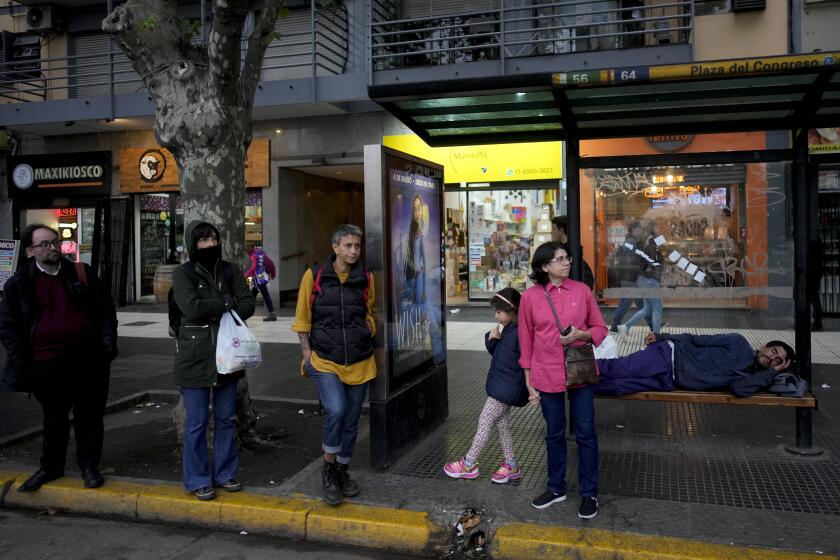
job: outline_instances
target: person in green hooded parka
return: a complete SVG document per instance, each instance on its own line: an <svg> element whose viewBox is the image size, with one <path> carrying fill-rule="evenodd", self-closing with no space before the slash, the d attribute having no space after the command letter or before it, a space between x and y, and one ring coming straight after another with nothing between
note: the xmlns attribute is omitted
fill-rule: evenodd
<svg viewBox="0 0 840 560"><path fill-rule="evenodd" d="M185 237L189 246L189 261L173 270L172 281L174 300L183 315L176 337L176 350L174 366L174 378L182 396L185 410L185 427L183 443L183 486L201 500L214 499L216 486L232 492L240 490L237 474L239 461L235 435L237 381L245 376L244 370L228 374L218 374L215 361L216 343L221 318L226 311L234 310L244 321L253 315L256 303L238 266L222 259L222 246L217 228L209 223L195 221L188 225ZM214 426L213 455L209 457L206 440L209 404L213 397Z"/></svg>

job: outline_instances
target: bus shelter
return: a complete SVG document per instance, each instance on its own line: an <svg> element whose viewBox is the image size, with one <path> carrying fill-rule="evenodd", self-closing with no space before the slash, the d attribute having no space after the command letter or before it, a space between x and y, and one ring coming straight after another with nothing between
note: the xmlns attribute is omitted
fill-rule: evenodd
<svg viewBox="0 0 840 560"><path fill-rule="evenodd" d="M433 147L563 140L565 144L566 192L574 277L580 278L581 256L604 263L600 272L603 299L615 301L623 292L609 286L606 252L622 235L623 218L643 212L673 230L662 233L680 240L678 248L663 247L673 270L673 284L664 292L676 306L733 305L733 313L755 318L767 331L792 329L801 377L812 382L812 354L810 306L819 255L813 252L817 238L817 184L821 169L840 164L840 52L703 62L691 64L588 70L448 82L370 86L368 95ZM788 450L809 455L820 451L813 446L811 409L796 408L796 443ZM681 204L693 215L705 215L675 224L661 218ZM616 149L639 137L659 146L660 150Z"/></svg>

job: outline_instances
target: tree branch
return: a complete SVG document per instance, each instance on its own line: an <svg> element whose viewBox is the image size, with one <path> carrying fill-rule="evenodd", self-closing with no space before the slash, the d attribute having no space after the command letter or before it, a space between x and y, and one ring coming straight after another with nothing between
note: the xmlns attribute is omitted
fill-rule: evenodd
<svg viewBox="0 0 840 560"><path fill-rule="evenodd" d="M236 90L240 74L241 49L240 45L244 22L248 12L248 0L213 0L213 22L208 42L208 51L211 79L219 97L223 103L233 105L237 103Z"/></svg>
<svg viewBox="0 0 840 560"><path fill-rule="evenodd" d="M177 23L177 0L130 0L117 8L102 21L102 30L114 37L146 85L163 69L175 63L179 58L180 51L179 47L183 41L181 30Z"/></svg>
<svg viewBox="0 0 840 560"><path fill-rule="evenodd" d="M239 105L249 110L253 106L255 91L260 78L263 60L266 49L275 36L275 23L279 15L285 15L289 12L285 7L285 0L265 0L264 4L253 30L248 39L248 47L240 80L240 92Z"/></svg>

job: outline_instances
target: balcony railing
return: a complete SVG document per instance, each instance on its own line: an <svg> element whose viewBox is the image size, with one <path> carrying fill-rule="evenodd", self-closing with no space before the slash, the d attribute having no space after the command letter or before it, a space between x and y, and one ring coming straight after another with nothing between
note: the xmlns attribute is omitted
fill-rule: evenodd
<svg viewBox="0 0 840 560"><path fill-rule="evenodd" d="M144 84L120 49L109 36L101 35L101 44L93 55L88 47L85 54L27 60L0 62L0 103L10 103L68 99L100 95L134 93L144 89ZM349 33L347 9L342 2L328 8L294 12L287 17L279 20L276 25L278 36L267 48L262 68L261 81L293 79L343 74L347 66ZM243 56L247 43L243 40Z"/></svg>
<svg viewBox="0 0 840 560"><path fill-rule="evenodd" d="M498 9L409 19L387 18L390 11L384 0L378 0L384 4L371 8L369 44L373 71L410 67L442 65L491 60L646 47L667 44L684 44L690 42L693 23L693 4L691 0L662 1L646 0L643 5L621 8L615 0L593 1L570 1L522 4L510 7L502 0Z"/></svg>

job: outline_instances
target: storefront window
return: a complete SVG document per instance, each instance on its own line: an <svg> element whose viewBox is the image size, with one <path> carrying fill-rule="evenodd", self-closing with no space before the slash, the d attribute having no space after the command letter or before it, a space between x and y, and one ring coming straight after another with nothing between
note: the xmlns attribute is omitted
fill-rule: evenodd
<svg viewBox="0 0 840 560"><path fill-rule="evenodd" d="M262 220L262 188L251 188L246 190L245 213L245 234L246 244L253 244L261 246L263 243Z"/></svg>
<svg viewBox="0 0 840 560"><path fill-rule="evenodd" d="M595 247L596 293L609 303L621 298L655 298L672 307L700 307L760 310L780 306L792 309L792 232L785 163L628 168L588 170L582 175L584 194L589 186L594 199L593 236L591 242ZM792 312L786 316L792 321Z"/></svg>
<svg viewBox="0 0 840 560"><path fill-rule="evenodd" d="M183 239L184 234L183 213L180 201L180 195L176 193L152 193L139 196L140 204L140 245L141 249L140 272L141 296L152 295L154 291L154 280L158 266L168 264L173 265L184 261L187 257Z"/></svg>
<svg viewBox="0 0 840 560"><path fill-rule="evenodd" d="M56 230L61 241L60 250L62 256L74 261L79 261L91 264L95 209L91 208L63 207L61 208L39 209L26 209L25 220L26 224L42 223Z"/></svg>
<svg viewBox="0 0 840 560"><path fill-rule="evenodd" d="M450 305L468 300L486 300L502 288L511 287L521 291L529 285L530 259L536 246L551 239L551 218L564 212L565 201L560 198L560 189L555 186L521 184L501 189L467 190L447 193L447 242L447 300Z"/></svg>

